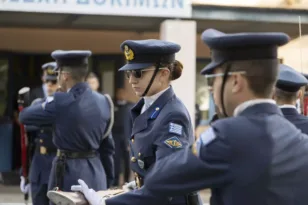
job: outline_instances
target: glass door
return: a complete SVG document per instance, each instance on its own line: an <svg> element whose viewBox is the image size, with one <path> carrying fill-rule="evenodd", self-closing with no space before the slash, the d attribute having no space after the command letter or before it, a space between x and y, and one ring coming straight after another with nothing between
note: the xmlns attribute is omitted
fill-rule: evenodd
<svg viewBox="0 0 308 205"><path fill-rule="evenodd" d="M124 64L124 60L122 55L108 55L104 56L94 56L92 60L93 60L92 65L92 72L93 72L98 76L100 83L100 89L99 87L100 92L109 94L112 98L115 96L115 92L117 88L120 88L124 86L124 75L122 72L118 72L118 69Z"/></svg>

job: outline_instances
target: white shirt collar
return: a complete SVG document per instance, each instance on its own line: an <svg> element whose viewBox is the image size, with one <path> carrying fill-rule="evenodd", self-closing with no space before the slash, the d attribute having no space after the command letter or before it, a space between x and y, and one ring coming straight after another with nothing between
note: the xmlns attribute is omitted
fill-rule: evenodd
<svg viewBox="0 0 308 205"><path fill-rule="evenodd" d="M169 87L151 96L146 96L142 98L144 98L144 102L147 106L148 104L148 107L152 105L164 92L170 88L170 85Z"/></svg>
<svg viewBox="0 0 308 205"><path fill-rule="evenodd" d="M282 109L283 108L292 108L297 109L296 106L288 104L283 104L285 105L281 105L278 107Z"/></svg>
<svg viewBox="0 0 308 205"><path fill-rule="evenodd" d="M45 99L48 95L47 92L47 86L44 82L44 84L42 84L42 87Z"/></svg>
<svg viewBox="0 0 308 205"><path fill-rule="evenodd" d="M144 103L141 113L142 113L154 103L162 94L170 88L170 85L169 87L151 96L147 96L143 97L144 101Z"/></svg>
<svg viewBox="0 0 308 205"><path fill-rule="evenodd" d="M242 103L236 107L234 111L233 116L237 116L242 112L249 107L250 107L257 104L266 103L276 104L277 103L273 100L271 99L253 99L255 100L250 100Z"/></svg>

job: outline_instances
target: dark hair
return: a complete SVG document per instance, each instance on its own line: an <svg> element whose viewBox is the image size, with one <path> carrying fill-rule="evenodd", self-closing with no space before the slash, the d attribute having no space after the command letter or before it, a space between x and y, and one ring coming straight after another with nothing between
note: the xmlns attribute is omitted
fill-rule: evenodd
<svg viewBox="0 0 308 205"><path fill-rule="evenodd" d="M97 75L95 73L91 72L87 75L86 79L87 77L87 79L94 78L98 79Z"/></svg>
<svg viewBox="0 0 308 205"><path fill-rule="evenodd" d="M279 102L280 101L286 102L295 101L297 99L298 91L294 92L288 92L280 89L276 87L275 90L275 96Z"/></svg>
<svg viewBox="0 0 308 205"><path fill-rule="evenodd" d="M84 81L87 75L88 71L88 67L86 65L84 66L73 67L65 66L61 67L61 70L66 71L70 73L70 75L74 81L81 82L79 81Z"/></svg>
<svg viewBox="0 0 308 205"><path fill-rule="evenodd" d="M244 76L247 80L250 88L255 95L259 97L271 97L274 87L276 83L278 72L278 60L276 59L262 59L258 60L235 61L226 63L226 64L227 65L222 67L227 68L227 66L231 66L230 72L231 71L245 71L246 73Z"/></svg>
<svg viewBox="0 0 308 205"><path fill-rule="evenodd" d="M181 75L182 74L183 66L181 62L176 60L172 63L168 64L161 64L161 67L167 67L170 71L170 78L168 78L172 81L178 79Z"/></svg>

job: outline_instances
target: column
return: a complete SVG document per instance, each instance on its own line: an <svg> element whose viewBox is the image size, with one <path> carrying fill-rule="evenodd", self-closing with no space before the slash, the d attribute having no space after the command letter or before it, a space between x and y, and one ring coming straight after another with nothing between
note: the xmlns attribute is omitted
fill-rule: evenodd
<svg viewBox="0 0 308 205"><path fill-rule="evenodd" d="M175 91L176 95L180 98L187 108L190 114L193 126L194 126L195 122L195 105L196 69L196 36L197 32L196 27L196 22L189 20L190 21L182 20L166 20L161 24L160 31L160 39L173 42L181 45L181 49L179 53L176 54L176 59L182 63L184 67L181 77L173 82L172 81L172 85Z"/></svg>

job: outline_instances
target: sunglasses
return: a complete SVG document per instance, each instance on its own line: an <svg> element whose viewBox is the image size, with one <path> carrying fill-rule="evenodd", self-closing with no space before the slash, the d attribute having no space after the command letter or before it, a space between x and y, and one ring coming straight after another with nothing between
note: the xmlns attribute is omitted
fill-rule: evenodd
<svg viewBox="0 0 308 205"><path fill-rule="evenodd" d="M131 76L133 76L133 77L138 79L142 78L143 74L143 72L154 70L156 69L152 68L150 69L146 69L134 70L130 70L125 72L126 74L126 78L129 79L130 79ZM163 68L159 68L159 70L167 70L169 69Z"/></svg>
<svg viewBox="0 0 308 205"><path fill-rule="evenodd" d="M154 69L142 69L138 70L130 70L126 71L126 78L129 79L130 79L131 76L135 77L133 78L138 78L138 79L142 78L143 74L143 72L149 71L152 70L156 70Z"/></svg>
<svg viewBox="0 0 308 205"><path fill-rule="evenodd" d="M220 73L216 74L212 74L206 75L205 76L207 80L207 83L209 87L212 87L214 83L215 78L218 77L222 77L226 74L224 73ZM243 71L236 71L234 72L228 72L227 76L228 75L229 76L237 74L244 74L247 72Z"/></svg>
<svg viewBox="0 0 308 205"><path fill-rule="evenodd" d="M50 83L49 82L52 84L57 84L57 80L46 80L46 83Z"/></svg>

